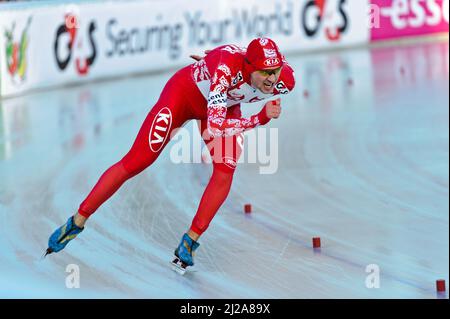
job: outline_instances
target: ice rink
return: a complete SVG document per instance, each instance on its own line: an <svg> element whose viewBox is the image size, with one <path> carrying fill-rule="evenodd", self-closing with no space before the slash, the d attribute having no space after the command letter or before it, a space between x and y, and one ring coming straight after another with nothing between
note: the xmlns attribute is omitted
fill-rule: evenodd
<svg viewBox="0 0 450 319"><path fill-rule="evenodd" d="M435 285L437 279L449 280L449 53L448 40L398 46L286 56L296 71L297 83L295 92L282 98L283 112L281 118L270 122L268 127L277 129L279 146L274 174L260 174L261 167L267 167L268 163L242 163L238 165L230 195L201 239L192 271L181 277L168 264L182 235L189 226L212 170L211 165L202 163L176 164L171 161L171 142L153 166L128 182L92 216L84 232L61 252L41 260L49 235L75 211L102 173L128 151L142 122L172 72L125 78L36 92L0 101L0 298L380 298L448 298L448 294L437 295ZM67 289L68 264L80 267L80 288ZM379 268L379 289L366 287L368 264ZM312 237L321 237L322 249L312 249ZM253 204L253 213L245 214L242 207L247 203ZM242 106L246 115L258 110L255 106ZM195 131L192 122L185 126L187 131Z"/></svg>

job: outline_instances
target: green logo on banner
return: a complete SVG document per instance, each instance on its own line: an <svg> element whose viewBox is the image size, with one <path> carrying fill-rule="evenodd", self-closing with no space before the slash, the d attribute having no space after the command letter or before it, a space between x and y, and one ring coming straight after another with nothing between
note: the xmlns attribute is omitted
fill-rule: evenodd
<svg viewBox="0 0 450 319"><path fill-rule="evenodd" d="M22 32L19 42L15 41L14 34L16 24L14 21L10 30L6 29L5 31L6 43L6 59L7 71L12 76L13 82L18 84L23 82L25 80L27 65L26 53L28 45L29 40L28 33L29 27L31 23L31 17L29 17L25 28Z"/></svg>

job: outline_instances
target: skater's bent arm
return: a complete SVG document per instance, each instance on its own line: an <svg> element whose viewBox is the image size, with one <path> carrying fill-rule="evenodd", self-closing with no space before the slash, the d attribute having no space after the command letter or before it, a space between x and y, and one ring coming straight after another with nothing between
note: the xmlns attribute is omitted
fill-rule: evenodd
<svg viewBox="0 0 450 319"><path fill-rule="evenodd" d="M228 119L226 118L227 112L227 92L231 82L231 73L228 67L224 64L220 64L217 68L211 79L211 84L208 98L207 113L207 124L208 132L215 137L230 136L237 134L249 129L253 128L258 125L265 125L270 119L266 112L266 106L259 113L248 118Z"/></svg>

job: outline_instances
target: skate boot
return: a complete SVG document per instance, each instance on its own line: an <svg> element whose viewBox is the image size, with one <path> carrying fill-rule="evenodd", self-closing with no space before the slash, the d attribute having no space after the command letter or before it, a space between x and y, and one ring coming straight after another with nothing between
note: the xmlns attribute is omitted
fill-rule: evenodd
<svg viewBox="0 0 450 319"><path fill-rule="evenodd" d="M194 266L193 258L195 251L199 246L200 244L192 239L185 233L183 236L181 241L179 245L176 249L174 253L176 257L172 262L174 266L174 270L183 275L184 275L185 271L188 266Z"/></svg>
<svg viewBox="0 0 450 319"><path fill-rule="evenodd" d="M82 228L78 227L74 222L73 216L68 219L68 220L65 224L60 227L50 236L48 244L48 248L44 257L49 254L54 252L58 252L63 249L64 249L68 242L75 238L77 235L83 231L84 227Z"/></svg>

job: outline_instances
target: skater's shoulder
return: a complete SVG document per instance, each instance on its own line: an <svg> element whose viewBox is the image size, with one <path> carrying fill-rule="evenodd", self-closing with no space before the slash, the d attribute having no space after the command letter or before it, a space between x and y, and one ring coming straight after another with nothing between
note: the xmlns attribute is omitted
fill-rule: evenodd
<svg viewBox="0 0 450 319"><path fill-rule="evenodd" d="M224 44L226 45L222 45L214 49L216 50L225 56L229 56L240 57L240 56L244 57L246 53L246 48L233 44Z"/></svg>
<svg viewBox="0 0 450 319"><path fill-rule="evenodd" d="M224 45L217 47L209 52L206 57L207 62L214 62L218 64L224 64L230 67L234 67L242 65L245 58L245 52L246 52L245 48L240 47L232 44L227 44L229 45Z"/></svg>

